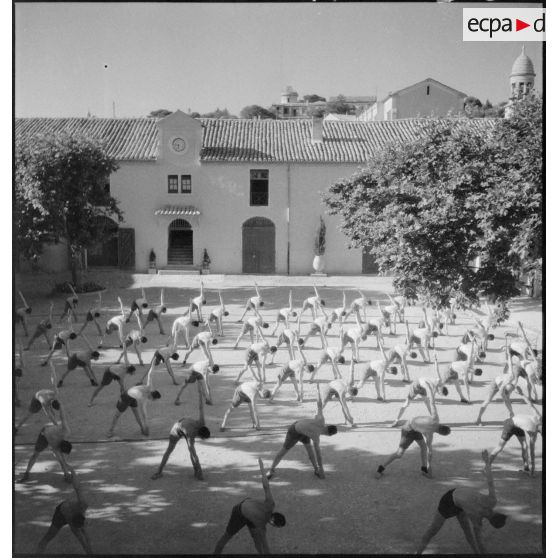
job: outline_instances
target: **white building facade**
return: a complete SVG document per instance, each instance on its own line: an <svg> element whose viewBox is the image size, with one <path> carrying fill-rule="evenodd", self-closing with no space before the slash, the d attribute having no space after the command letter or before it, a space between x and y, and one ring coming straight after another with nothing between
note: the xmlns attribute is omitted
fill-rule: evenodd
<svg viewBox="0 0 558 558"><path fill-rule="evenodd" d="M195 119L178 110L164 119L34 118L16 120L16 137L64 129L103 139L110 154L118 160L119 168L110 178L110 190L124 212L124 222L114 226L115 236L104 249L108 259L103 259L103 246L90 250L89 265L126 267L144 273L149 266L149 253L154 250L158 268L195 269L201 267L204 248L211 259L211 271L217 273L258 273L307 274L312 272L313 247L320 216L324 216L327 228L326 249L326 272L333 274L376 273L374 262L359 249L347 249L348 240L338 229L338 217L326 215L320 194L339 179L347 178L364 165L374 150L389 142L406 142L419 138L422 128L420 119L385 122L364 122L293 120L289 121L257 120ZM50 250L49 257L42 259L42 267L53 270L67 265L64 259ZM487 121L474 120L472 126L487 126Z"/></svg>

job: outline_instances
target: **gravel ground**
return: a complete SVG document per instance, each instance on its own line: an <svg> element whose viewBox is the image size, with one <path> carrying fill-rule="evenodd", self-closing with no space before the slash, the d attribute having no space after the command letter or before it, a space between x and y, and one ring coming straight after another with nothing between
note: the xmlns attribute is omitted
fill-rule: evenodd
<svg viewBox="0 0 558 558"><path fill-rule="evenodd" d="M204 276L208 308L218 304L217 289L221 290L230 315L225 324L225 336L216 347L213 356L222 369L211 378L214 405L205 408L211 439L196 443L206 480L195 480L185 444L180 442L169 461L161 480L150 480L166 447L170 426L181 416L197 414L194 389L186 390L181 407L172 404L177 391L163 367L157 370L153 381L163 398L150 406L150 437L142 436L131 414L126 413L118 423L114 439L105 438L119 394L114 383L101 392L92 408L87 407L92 388L81 370L72 371L61 389L61 398L67 408L74 446L69 460L79 473L89 498L88 527L95 553L172 554L210 553L226 525L232 506L246 496L261 497L257 457L268 466L282 443L287 427L295 420L315 414L315 391L308 386L304 403L296 403L292 386L284 384L273 402L260 402L261 432L252 430L245 404L231 414L227 432L219 433L219 424L230 401L244 351L231 349L240 327L237 321L246 298L253 295L253 279L259 283L265 302L263 317L272 324L277 309L286 305L290 287L297 307L316 283L329 308L341 305L341 289L346 288L350 299L358 287L373 300L386 300L384 292L391 292L391 277L344 277ZM541 345L542 314L540 301L522 297L513 301L511 321L495 330L496 339L490 343L483 375L473 384L470 405L459 403L454 387L438 404L441 421L453 427L451 436L434 438L433 480L420 475L419 447L411 447L402 459L393 463L380 481L374 478L375 467L398 448L399 429L389 428L409 388L396 376L390 377L386 386L387 402L378 402L371 382L348 404L359 428L346 427L338 404L332 403L325 408L326 421L339 427L338 435L321 440L327 479L316 479L303 448L297 446L284 458L271 484L277 509L287 516L287 525L283 530L267 529L271 550L276 553L411 553L432 518L441 494L455 486L485 486L480 457L481 449L495 447L506 412L499 400L487 408L483 428L473 424L489 380L501 372L503 353L499 351L505 331L516 331L518 319L524 323L531 339ZM531 478L518 472L522 461L518 442L512 439L493 465L499 511L510 515L503 530L484 527L486 550L509 554L542 552L542 475ZM59 501L74 495L48 450L38 460L27 484L15 484L14 552L33 552ZM104 321L118 311L116 297L119 293L127 307L144 286L151 304L157 303L162 285L169 309L164 322L167 333L200 282L198 276L165 276L100 272L86 277L108 286L103 296ZM42 338L26 353L27 369L19 387L23 406L15 410L18 419L36 390L49 387L48 370L38 365L48 349ZM33 309L30 330L47 311L49 294L58 276L40 274L17 277L17 282ZM15 437L15 476L22 474L36 438L46 420L43 414L34 415ZM465 553L470 550L456 521L448 521L426 550L435 553ZM453 360L453 350L471 320L459 313L457 325L435 341L441 366ZM48 553L81 553L81 548L67 528L46 548ZM146 329L145 363L166 340L152 323ZM246 529L231 541L225 551L238 554L255 552ZM100 379L104 365L114 361L118 351L113 333L94 369ZM432 366L413 359L410 366L411 377L436 375ZM268 388L272 386L280 365L287 360L285 348L279 349L275 365L268 368ZM366 341L361 352L361 361L377 358L375 342ZM403 418L427 414L423 402L413 402ZM311 362L320 350L317 338L310 338L306 354ZM404 340L404 327L398 325L398 336L385 336L387 347ZM94 299L94 295L80 295L80 317ZM331 372L325 365L316 376L322 384L330 380ZM409 319L414 326L420 320L419 308L410 308ZM541 469L542 440L537 440L537 469ZM513 402L517 413L527 412L527 407L519 399ZM179 381L186 373L178 361L173 368ZM60 353L53 358L60 372L66 364ZM328 337L331 345L337 344L337 324ZM53 297L58 315L62 309L62 296ZM310 314L303 317L302 333L307 332ZM348 379L349 365L340 368L344 377ZM188 361L192 362L202 357L196 351ZM239 344L242 349L248 345L247 337Z"/></svg>

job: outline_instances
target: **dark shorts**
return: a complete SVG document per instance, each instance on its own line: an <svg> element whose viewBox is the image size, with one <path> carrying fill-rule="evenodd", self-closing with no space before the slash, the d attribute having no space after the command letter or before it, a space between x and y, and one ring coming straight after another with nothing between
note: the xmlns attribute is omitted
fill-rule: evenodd
<svg viewBox="0 0 558 558"><path fill-rule="evenodd" d="M409 395L412 397L419 395L425 397L426 397L427 393L425 388L423 386L422 387L418 381L415 381L411 384L409 392L410 391Z"/></svg>
<svg viewBox="0 0 558 558"><path fill-rule="evenodd" d="M258 354L254 351L250 349L246 352L246 363L251 364L258 361Z"/></svg>
<svg viewBox="0 0 558 558"><path fill-rule="evenodd" d="M65 344L65 342L61 339L57 337L54 342L53 350L58 350L62 348Z"/></svg>
<svg viewBox="0 0 558 558"><path fill-rule="evenodd" d="M61 510L62 503L55 508L52 520L52 525L59 529L68 523ZM70 525L77 528L81 528L85 523L85 516L80 513L75 513L70 520Z"/></svg>
<svg viewBox="0 0 558 558"><path fill-rule="evenodd" d="M450 368L448 376L448 380L458 380L459 378L459 373L456 371Z"/></svg>
<svg viewBox="0 0 558 558"><path fill-rule="evenodd" d="M403 428L401 431L401 437L399 447L403 449L407 449L414 441L420 441L424 439L421 433L411 429Z"/></svg>
<svg viewBox="0 0 558 558"><path fill-rule="evenodd" d="M185 384L191 383L195 383L196 381L203 380L203 375L200 373L196 371L191 371L191 373L185 379Z"/></svg>
<svg viewBox="0 0 558 558"><path fill-rule="evenodd" d="M125 393L123 393L120 398L116 405L117 408L121 413L125 411L129 406L134 408L137 407L137 402L135 398L131 397Z"/></svg>
<svg viewBox="0 0 558 558"><path fill-rule="evenodd" d="M75 356L77 355L71 355L68 360L68 362L67 367L69 371L74 370L77 366L81 366L83 365L80 360Z"/></svg>
<svg viewBox="0 0 558 558"><path fill-rule="evenodd" d="M237 388L234 393L232 401L232 405L233 407L237 407L242 403L250 403L250 398L241 391L240 388Z"/></svg>
<svg viewBox="0 0 558 558"><path fill-rule="evenodd" d="M438 508L438 512L446 519L457 516L463 510L457 506L454 502L453 497L454 488L445 493L442 497L439 502Z"/></svg>
<svg viewBox="0 0 558 558"><path fill-rule="evenodd" d="M232 508L231 514L226 530L227 535L232 537L241 530L244 526L248 526L250 529L255 528L255 525L251 521L244 517L241 510L241 506L243 501Z"/></svg>
<svg viewBox="0 0 558 558"><path fill-rule="evenodd" d="M38 412L42 409L42 405L40 401L34 396L33 395L31 402L29 406L29 412L33 413L37 413Z"/></svg>
<svg viewBox="0 0 558 558"><path fill-rule="evenodd" d="M154 309L150 309L148 314L147 317L147 322L157 319L159 319L160 315L161 314L166 313L167 309L163 306L159 306Z"/></svg>
<svg viewBox="0 0 558 558"><path fill-rule="evenodd" d="M514 424L512 419L506 419L503 424L503 428L501 436L501 439L507 442L511 437L515 435L519 438L524 438L525 434L524 430L518 427Z"/></svg>
<svg viewBox="0 0 558 558"><path fill-rule="evenodd" d="M94 318L93 314L89 311L88 311L85 318L87 322L90 322L94 320Z"/></svg>
<svg viewBox="0 0 558 558"><path fill-rule="evenodd" d="M49 446L48 441L47 439L42 432L41 432L38 437L35 444L35 448L34 448L36 452L41 452Z"/></svg>
<svg viewBox="0 0 558 558"><path fill-rule="evenodd" d="M298 432L295 427L296 422L289 427L284 443L283 447L288 450L295 446L299 441L306 445L310 443L311 439L307 436Z"/></svg>
<svg viewBox="0 0 558 558"><path fill-rule="evenodd" d="M284 381L289 378L295 378L295 372L288 367L289 366L284 366L278 374L278 378L282 381Z"/></svg>
<svg viewBox="0 0 558 558"><path fill-rule="evenodd" d="M107 368L104 373L102 378L101 383L102 386L106 386L112 383L112 381L119 381L120 377L112 372Z"/></svg>

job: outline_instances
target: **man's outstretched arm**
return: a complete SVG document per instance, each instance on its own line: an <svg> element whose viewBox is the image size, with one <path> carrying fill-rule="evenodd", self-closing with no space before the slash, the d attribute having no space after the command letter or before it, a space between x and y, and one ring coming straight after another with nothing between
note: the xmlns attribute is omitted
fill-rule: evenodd
<svg viewBox="0 0 558 558"><path fill-rule="evenodd" d="M262 485L265 495L265 500L269 502L273 503L273 497L271 492L270 485L265 472L263 463L260 457L258 460L261 475Z"/></svg>

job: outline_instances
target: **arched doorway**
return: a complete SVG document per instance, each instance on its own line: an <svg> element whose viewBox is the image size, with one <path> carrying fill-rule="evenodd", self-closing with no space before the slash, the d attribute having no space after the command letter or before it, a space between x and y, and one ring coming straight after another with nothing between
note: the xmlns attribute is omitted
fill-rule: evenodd
<svg viewBox="0 0 558 558"><path fill-rule="evenodd" d="M167 260L169 265L193 265L193 233L192 228L189 222L183 219L176 219L170 223L169 227L168 248Z"/></svg>
<svg viewBox="0 0 558 558"><path fill-rule="evenodd" d="M268 219L260 217L256 217L248 220L242 225L242 244L243 264L242 269L243 273L275 273L275 227L273 222Z"/></svg>
<svg viewBox="0 0 558 558"><path fill-rule="evenodd" d="M104 234L104 240L88 248L87 253L87 263L88 267L115 267L119 265L118 256L118 234L119 228L117 223L111 219L105 216L99 216L95 219L98 226Z"/></svg>

